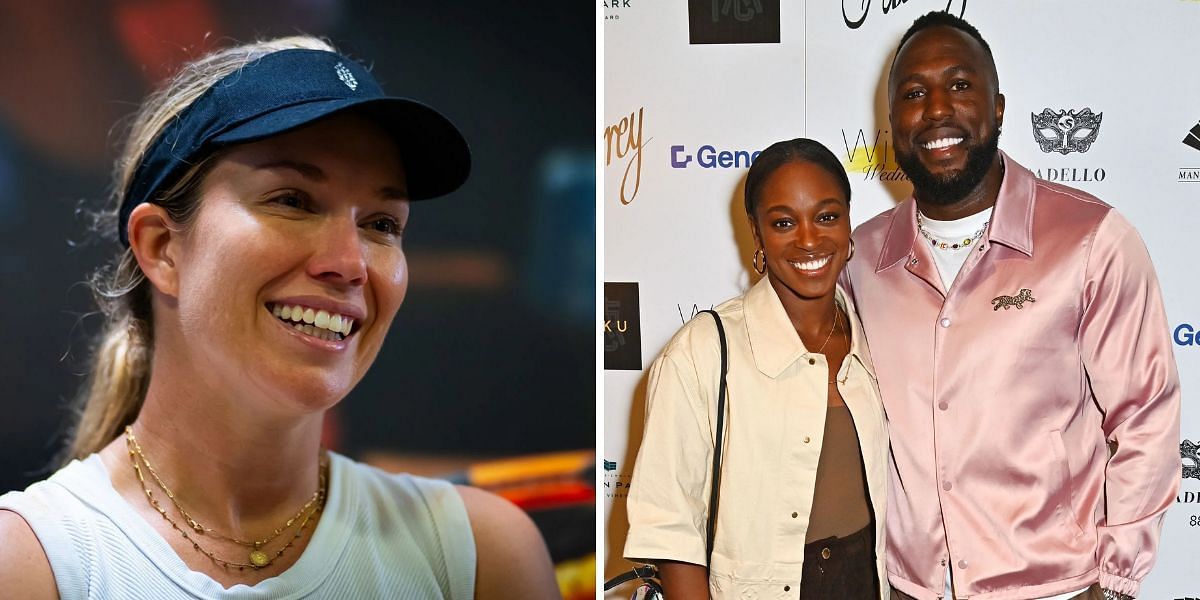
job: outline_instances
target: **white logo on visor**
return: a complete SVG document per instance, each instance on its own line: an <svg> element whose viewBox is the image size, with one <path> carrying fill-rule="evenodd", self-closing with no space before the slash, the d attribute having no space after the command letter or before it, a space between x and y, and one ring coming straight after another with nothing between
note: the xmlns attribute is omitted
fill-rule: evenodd
<svg viewBox="0 0 1200 600"><path fill-rule="evenodd" d="M343 63L340 62L335 65L335 71L339 79L349 87L352 91L356 89L359 84L350 71Z"/></svg>

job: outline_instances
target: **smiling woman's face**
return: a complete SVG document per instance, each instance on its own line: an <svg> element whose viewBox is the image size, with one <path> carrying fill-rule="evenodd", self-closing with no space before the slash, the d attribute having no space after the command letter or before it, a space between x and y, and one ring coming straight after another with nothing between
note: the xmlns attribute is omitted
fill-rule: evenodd
<svg viewBox="0 0 1200 600"><path fill-rule="evenodd" d="M365 117L339 114L298 130L232 148L223 154L201 185L200 208L193 223L181 233L176 257L177 295L167 300L177 315L179 348L155 350L182 352L200 376L238 396L273 397L285 406L303 411L324 410L344 397L360 380L374 360L406 292L408 273L401 241L409 210L402 163L394 142Z"/></svg>
<svg viewBox="0 0 1200 600"><path fill-rule="evenodd" d="M793 159L781 165L768 175L759 191L751 224L755 237L766 256L766 263L772 284L785 303L792 297L798 299L817 299L833 294L836 282L849 257L850 236L849 201L837 179L823 168L813 163Z"/></svg>

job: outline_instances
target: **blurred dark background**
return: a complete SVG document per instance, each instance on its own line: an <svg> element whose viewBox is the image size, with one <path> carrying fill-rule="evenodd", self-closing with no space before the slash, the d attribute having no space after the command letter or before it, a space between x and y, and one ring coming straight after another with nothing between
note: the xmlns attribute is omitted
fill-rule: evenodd
<svg viewBox="0 0 1200 600"><path fill-rule="evenodd" d="M371 66L388 93L421 99L456 122L473 148L474 167L470 181L447 201L415 205L405 241L411 269L410 291L381 354L362 384L330 416L335 448L354 457L377 457L403 468L406 458L425 458L435 471L493 457L595 447L595 347L593 326L595 271L595 6L571 2L279 0L244 2L229 0L0 0L0 316L6 341L0 349L0 490L22 489L53 471L52 458L61 446L70 401L86 369L90 337L102 323L81 280L116 251L116 245L90 240L77 208L105 203L111 166L130 115L143 97L182 62L220 46L301 32L327 37L343 52Z"/></svg>

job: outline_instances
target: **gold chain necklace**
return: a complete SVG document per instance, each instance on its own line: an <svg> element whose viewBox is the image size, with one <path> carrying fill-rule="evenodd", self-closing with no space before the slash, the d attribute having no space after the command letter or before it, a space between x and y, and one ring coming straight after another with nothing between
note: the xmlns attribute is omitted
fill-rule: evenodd
<svg viewBox="0 0 1200 600"><path fill-rule="evenodd" d="M839 312L838 307L835 300L834 307L833 323L829 332L821 345L814 354L823 354L824 350L831 338L833 333L838 325L838 316ZM804 355L806 356L813 353L805 352Z"/></svg>
<svg viewBox="0 0 1200 600"><path fill-rule="evenodd" d="M849 377L849 371L846 376L840 379L835 376L834 380L829 381L829 385L841 384L845 384ZM840 311L835 315L835 327L840 328L840 318L841 314Z"/></svg>
<svg viewBox="0 0 1200 600"><path fill-rule="evenodd" d="M322 457L319 469L318 488L311 499L291 518L282 527L275 529L271 536L259 541L247 541L223 535L196 522L177 500L174 493L166 486L145 456L132 431L128 425L125 431L129 456L136 475L151 506L198 551L223 567L237 567L239 571L249 567L256 570L266 567L285 553L301 536L313 516L323 509L327 488L327 463ZM141 467L143 464L156 483L160 487L183 517L194 533L227 540L251 548L248 563L229 561L218 557L212 552L204 548L173 520L159 503L146 483ZM263 546L291 528L299 518L300 522L294 535L272 556L262 551Z"/></svg>
<svg viewBox="0 0 1200 600"><path fill-rule="evenodd" d="M291 528L295 522L305 515L320 496L322 492L321 485L312 497L281 527L275 529L271 535L261 540L253 541L248 541L223 535L210 528L203 526L193 519L189 513L179 502L175 496L168 488L156 471L146 459L139 444L133 438L132 443L134 450L145 465L158 486L163 490L179 512L189 527L199 534L226 540L244 546L259 549L273 540L283 532Z"/></svg>
<svg viewBox="0 0 1200 600"><path fill-rule="evenodd" d="M835 300L834 307L833 323L830 330L822 344L814 354L823 354L826 347L831 339L834 332L840 328L841 311ZM848 378L848 374L846 377L840 380L837 379L827 382L831 385L838 383L844 384ZM815 360L810 355L814 353L806 352L801 356L810 356L808 360L810 365L815 363Z"/></svg>

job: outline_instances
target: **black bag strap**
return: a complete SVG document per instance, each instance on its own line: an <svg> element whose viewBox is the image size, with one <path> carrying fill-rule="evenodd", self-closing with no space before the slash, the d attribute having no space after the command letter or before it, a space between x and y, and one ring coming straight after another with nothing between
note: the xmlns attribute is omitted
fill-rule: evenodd
<svg viewBox="0 0 1200 600"><path fill-rule="evenodd" d="M718 394L717 427L712 467L712 480L707 527L706 552L706 566L710 566L714 539L719 496L721 459L724 436L724 421L727 381L728 363L727 342L722 320L714 310L699 311L711 314L715 321L719 337L721 357L721 370ZM620 574L605 582L603 586L604 591L608 591L622 584L639 578L661 597L662 589L656 581L657 571L655 565L648 564Z"/></svg>
<svg viewBox="0 0 1200 600"><path fill-rule="evenodd" d="M637 579L641 579L645 580L657 577L657 572L654 565L646 564L620 574L605 582L603 587L604 591L608 591L629 581Z"/></svg>
<svg viewBox="0 0 1200 600"><path fill-rule="evenodd" d="M728 364L728 354L726 337L721 318L714 310L705 310L699 312L708 313L714 318L719 337L721 358L721 371L718 392L717 420L716 435L713 457L712 470L712 484L710 492L709 512L707 526L707 538L706 542L707 560L706 565L711 567L711 558L715 536L716 518L718 509L722 453L724 434L724 425Z"/></svg>

